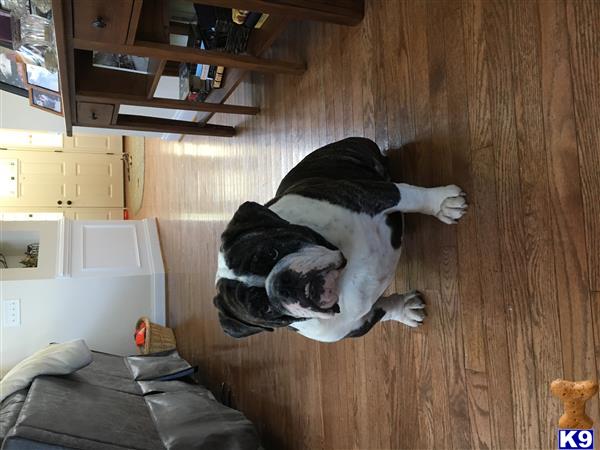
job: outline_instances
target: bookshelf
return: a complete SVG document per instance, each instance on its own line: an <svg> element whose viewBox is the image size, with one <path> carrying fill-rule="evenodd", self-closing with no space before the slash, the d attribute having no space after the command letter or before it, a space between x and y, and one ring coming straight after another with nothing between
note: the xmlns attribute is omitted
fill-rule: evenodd
<svg viewBox="0 0 600 450"><path fill-rule="evenodd" d="M261 56L291 21L296 19L315 20L352 25L361 21L363 13L363 0L314 1L310 0L245 1L229 0L201 0L195 3L232 8L243 7L271 15L262 28L252 30L246 54L236 54L169 45L169 35L178 25L170 22L168 0L121 0L117 3L100 0L52 0L57 44L61 89L67 135L72 135L72 126L79 126L229 137L235 135L235 128L207 123L215 113L255 115L259 113L259 107L224 104L247 74L252 71L280 74L284 76L299 76L305 71L305 63L261 58ZM212 90L203 103L154 97L160 77L166 74L173 75L173 67L181 62L226 66L226 74L221 88ZM93 66L92 55L94 51L118 54L134 55L149 58L147 73L126 72ZM192 122L122 114L118 111L121 105L127 105L198 111L197 122Z"/></svg>

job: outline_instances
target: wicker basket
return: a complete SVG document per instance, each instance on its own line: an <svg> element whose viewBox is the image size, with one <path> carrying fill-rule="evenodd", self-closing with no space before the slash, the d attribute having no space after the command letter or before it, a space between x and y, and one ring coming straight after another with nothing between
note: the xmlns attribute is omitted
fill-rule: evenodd
<svg viewBox="0 0 600 450"><path fill-rule="evenodd" d="M146 317L141 317L136 323L136 330L138 329L142 322L145 323L146 330L145 341L144 345L137 346L140 353L145 354L153 353L175 349L176 347L176 341L172 329L153 323Z"/></svg>

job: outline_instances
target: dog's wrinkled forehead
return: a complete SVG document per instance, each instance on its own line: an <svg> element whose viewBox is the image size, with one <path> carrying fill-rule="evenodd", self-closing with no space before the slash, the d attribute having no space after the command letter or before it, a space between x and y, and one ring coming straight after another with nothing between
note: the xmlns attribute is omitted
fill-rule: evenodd
<svg viewBox="0 0 600 450"><path fill-rule="evenodd" d="M221 279L217 284L218 293L213 302L219 311L219 319L222 327L227 334L237 338L244 337L264 331L273 331L273 328L284 327L298 320L283 314L271 305L264 288L248 286L238 281L225 279Z"/></svg>
<svg viewBox="0 0 600 450"><path fill-rule="evenodd" d="M237 274L251 274L266 277L277 262L289 254L297 252L308 245L320 245L334 250L338 249L328 242L320 235L307 227L291 224L264 206L253 202L246 202L240 206L222 235L221 240L221 249L228 267Z"/></svg>

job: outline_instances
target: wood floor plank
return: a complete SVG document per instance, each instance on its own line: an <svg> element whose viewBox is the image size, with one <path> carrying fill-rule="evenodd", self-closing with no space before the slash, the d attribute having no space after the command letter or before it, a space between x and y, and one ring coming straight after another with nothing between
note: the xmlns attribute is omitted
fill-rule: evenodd
<svg viewBox="0 0 600 450"><path fill-rule="evenodd" d="M452 175L442 181L460 185L469 196L469 201L473 202L472 178L471 165L471 138L469 128L469 104L468 100L465 47L462 18L462 4L450 1L445 3L444 36L447 80L448 124L446 153L451 156ZM485 372L485 353L483 323L481 312L482 306L481 291L479 278L468 275L476 271L479 263L477 244L473 245L472 236L477 234L475 214L467 214L456 229L456 240L459 252L461 307L461 318L465 351L465 368L480 372Z"/></svg>
<svg viewBox="0 0 600 450"><path fill-rule="evenodd" d="M478 245L472 236L477 236L477 227L476 214L470 213L462 221L456 232L458 254L460 306L467 401L470 423L471 437L470 448L491 448L492 443L486 365L486 336L484 327L483 302L479 277L471 276L480 267ZM448 127L448 146L447 151L452 157L452 167L453 179L448 181L459 185L469 194L469 203L477 205L476 193L473 188L472 175L471 139L469 125L468 77L466 72L465 37L463 30L463 4L454 2L446 2L444 14L444 41L445 45L448 101Z"/></svg>
<svg viewBox="0 0 600 450"><path fill-rule="evenodd" d="M486 147L473 152L472 157L473 185L472 196L477 200L470 209L477 222L477 232L476 239L479 251L479 274L481 281L485 337L486 357L487 379L489 394L490 420L492 448L516 448L514 425L512 382L507 331L507 308L503 286L501 249L498 239L489 239L488 236L498 236L500 232L497 220L498 209L496 193L495 154L493 147Z"/></svg>
<svg viewBox="0 0 600 450"><path fill-rule="evenodd" d="M400 2L399 15L404 28L401 38L405 46L408 66L408 82L412 93L409 104L404 106L413 123L402 125L415 140L402 150L403 181L415 184L429 184L434 178L431 160L431 114L427 26L428 7L426 3L412 2ZM411 363L408 372L404 371L406 377L418 384L422 381L415 376L427 370L431 372L431 376L425 379L423 389L431 389L430 395L419 398L426 403L422 406L412 393L400 398L399 406L402 411L409 411L408 419L402 422L399 431L405 438L401 443L404 449L412 442L440 448L452 445L451 437L452 427L448 402L448 388L446 383L438 381L444 378L443 349L440 334L427 332L426 339L419 339L411 334L405 350L409 355L418 350L423 355L412 359L419 364ZM407 214L406 221L406 232L409 285L425 293L432 325L440 322L440 286L437 226L431 219ZM419 435L419 424L424 426L422 439Z"/></svg>
<svg viewBox="0 0 600 450"><path fill-rule="evenodd" d="M465 80L469 96L470 132L471 143L474 149L486 148L492 145L491 118L491 109L489 101L489 67L487 66L485 29L483 3L481 0L463 0L461 6L464 35Z"/></svg>
<svg viewBox="0 0 600 450"><path fill-rule="evenodd" d="M593 318L591 310L588 277L588 264L580 177L572 175L579 173L579 165L573 95L571 84L569 57L569 42L564 1L538 3L541 29L542 92L544 125L551 199L551 212L560 324L560 332L563 361L564 378L577 380L595 378L596 360L593 342ZM591 400L590 409L598 414L598 398Z"/></svg>
<svg viewBox="0 0 600 450"><path fill-rule="evenodd" d="M526 245L526 236L522 221L523 213L521 199L515 118L514 93L511 72L497 69L503 67L511 67L511 47L506 31L509 26L508 5L503 2L483 2L485 31L490 83L491 126L495 153L495 172L502 267L504 296L507 302L507 329L511 374L516 448L540 448L539 417L537 391L530 386L536 386L535 367L535 355L533 346L527 274L522 269L527 266L527 258L522 250Z"/></svg>
<svg viewBox="0 0 600 450"><path fill-rule="evenodd" d="M441 295L440 316L442 344L450 409L449 413L452 432L452 447L456 449L467 448L471 445L471 433L468 403L466 398L467 390L465 375L465 362L463 338L462 312L458 270L458 254L456 232L457 227L449 227L439 223L435 223L439 237L436 255L440 269L440 291ZM441 40L428 38L428 58L430 77L431 131L431 143L427 151L430 155L431 161L438 161L432 167L432 185L444 185L458 182L453 169L453 153L450 146L450 124L448 70L447 64L452 62L449 38L446 32L446 19L454 13L460 14L460 6L451 2L436 3L431 1L428 5L428 37L436 30L441 30L446 38ZM455 24L449 24L453 33L458 35Z"/></svg>
<svg viewBox="0 0 600 450"><path fill-rule="evenodd" d="M523 229L526 235L526 245L524 249L527 256L528 292L531 314L531 324L535 362L535 375L540 426L541 448L553 448L557 445L556 434L550 432L556 424L556 416L561 414L561 408L548 394L548 385L562 374L562 356L558 315L558 303L555 272L554 251L552 240L552 225L548 218L551 201L549 193L548 170L542 109L541 74L539 46L540 27L537 5L534 1L511 5L510 16L511 33L515 38L512 43L516 123L520 172L521 200L523 216Z"/></svg>
<svg viewBox="0 0 600 450"><path fill-rule="evenodd" d="M597 200L600 196L600 137L600 116L596 113L600 100L600 27L600 4L593 0L567 0L567 26L571 48L570 57L576 120L577 124L577 139L580 157L580 172L588 253L589 275L589 283L592 290L600 292L600 204Z"/></svg>

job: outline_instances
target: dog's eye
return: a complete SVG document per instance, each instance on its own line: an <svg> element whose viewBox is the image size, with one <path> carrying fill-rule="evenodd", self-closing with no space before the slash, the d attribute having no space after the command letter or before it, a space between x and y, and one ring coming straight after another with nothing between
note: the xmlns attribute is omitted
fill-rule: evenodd
<svg viewBox="0 0 600 450"><path fill-rule="evenodd" d="M274 260L277 259L277 258L279 254L278 250L274 248L270 248L268 251L268 255L270 259Z"/></svg>

